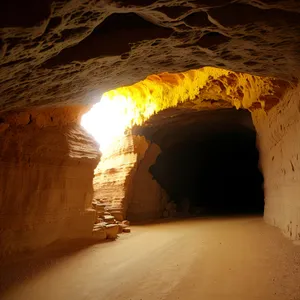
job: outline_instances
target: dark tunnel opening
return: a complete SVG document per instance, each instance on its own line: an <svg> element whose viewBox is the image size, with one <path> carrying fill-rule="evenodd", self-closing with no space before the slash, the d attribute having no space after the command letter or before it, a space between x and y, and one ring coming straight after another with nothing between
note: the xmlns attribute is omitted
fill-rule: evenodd
<svg viewBox="0 0 300 300"><path fill-rule="evenodd" d="M151 166L149 170L153 177L167 192L172 200L176 203L178 212L194 214L227 214L262 214L264 209L263 177L258 167L259 155L256 145L256 135L255 130L238 123L229 125L225 122L219 122L212 131L209 127L200 134L194 135L189 135L184 139L164 149L157 159L155 164ZM249 112L245 118L251 118Z"/></svg>

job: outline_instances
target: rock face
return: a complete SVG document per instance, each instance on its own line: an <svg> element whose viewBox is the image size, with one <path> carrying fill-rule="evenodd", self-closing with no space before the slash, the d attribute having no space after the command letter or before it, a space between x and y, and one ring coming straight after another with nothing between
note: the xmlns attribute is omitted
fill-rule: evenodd
<svg viewBox="0 0 300 300"><path fill-rule="evenodd" d="M158 156L161 151L158 145L150 143L148 148L144 155L144 158L139 162L138 167L134 175L132 182L132 195L129 201L129 206L127 211L127 215L128 219L133 220L143 220L156 219L161 217L167 200L165 196L164 191L149 171L150 166L154 164Z"/></svg>
<svg viewBox="0 0 300 300"><path fill-rule="evenodd" d="M94 187L94 197L99 199L104 202L111 209L121 210L125 216L128 205L128 200L131 196L132 179L136 170L138 163L143 157L148 146L148 144L144 137L132 136L130 133L121 139L115 142L110 151L105 152L101 159L101 161L95 170Z"/></svg>
<svg viewBox="0 0 300 300"><path fill-rule="evenodd" d="M121 212L123 218L127 217L131 220L144 220L161 217L166 199L164 192L158 183L154 180L149 172L149 168L155 161L160 151L158 146L149 142L142 136L137 136L129 134L115 143L114 147L103 155L100 162L95 171L94 186L94 196L106 204L108 210L113 215L117 212Z"/></svg>
<svg viewBox="0 0 300 300"><path fill-rule="evenodd" d="M300 121L300 111L299 107L300 95L300 85L297 88L288 92L280 103L266 115L259 111L253 112L253 118L258 136L258 146L260 153L260 162L264 177L265 208L264 217L267 222L278 227L283 231L285 235L293 239L300 239L300 202L299 198L300 162L300 147L299 143Z"/></svg>
<svg viewBox="0 0 300 300"><path fill-rule="evenodd" d="M288 88L295 85L295 82L291 83L286 81L270 77L253 76L249 74L236 72L210 67L204 67L197 70L191 70L186 72L176 73L163 73L148 76L145 80L136 83L130 86L122 87L116 89L105 93L105 97L107 97L113 101L115 97L124 97L131 102L131 106L135 114L139 116L135 118L135 124L145 123L149 117L158 112L170 108L179 106L183 109L186 103L189 108L198 110L204 108L214 108L218 107L223 108L225 103L229 106L251 110L262 108L267 111L279 102ZM218 102L216 106L212 105L211 102Z"/></svg>
<svg viewBox="0 0 300 300"><path fill-rule="evenodd" d="M222 130L230 132L234 131L237 127L242 126L250 130L255 131L251 118L248 119L249 111L245 110L237 110L234 108L226 106L226 101L223 105L222 101L213 101L211 102L209 107L198 107L194 104L190 102L179 105L177 107L163 110L149 118L143 125L134 127L133 132L136 134L142 135L156 144L164 151L173 146L181 143L189 138L194 140L214 135L222 128Z"/></svg>
<svg viewBox="0 0 300 300"><path fill-rule="evenodd" d="M272 76L287 80L300 76L299 41L300 25L299 21L300 9L299 2L294 0L266 1L267 0L231 1L218 0L214 1L173 1L169 0L127 1L104 1L80 0L62 1L57 0L41 1L25 1L11 0L0 3L0 76L1 110L22 109L29 106L38 106L59 103L91 103L97 101L100 94L111 89L136 82L151 74L163 72L180 72L205 66L213 66L231 70L259 75Z"/></svg>
<svg viewBox="0 0 300 300"><path fill-rule="evenodd" d="M60 109L42 110L9 115L2 120L0 139L0 180L1 184L0 207L1 214L0 219L0 255L42 247L60 239L79 238L87 238L91 236L96 211L90 208L93 196L93 188L92 184L93 172L100 158L98 146L90 136L76 123L79 113L79 109Z"/></svg>

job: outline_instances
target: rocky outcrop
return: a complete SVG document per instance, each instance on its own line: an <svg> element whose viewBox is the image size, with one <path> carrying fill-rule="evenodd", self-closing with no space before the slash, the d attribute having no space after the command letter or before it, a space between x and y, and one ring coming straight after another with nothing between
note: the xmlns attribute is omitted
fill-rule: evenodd
<svg viewBox="0 0 300 300"><path fill-rule="evenodd" d="M300 239L300 192L299 188L300 184L300 146L299 142L300 122L300 110L299 106L300 96L300 86L288 92L280 103L267 114L260 110L254 111L252 114L258 137L258 146L260 153L260 164L263 172L264 178L265 210L264 217L267 222L278 227L283 231L285 235L293 239Z"/></svg>
<svg viewBox="0 0 300 300"><path fill-rule="evenodd" d="M125 217L128 205L128 200L131 196L132 178L139 162L143 157L148 146L148 144L144 137L134 136L129 132L127 135L114 142L114 144L110 147L110 151L105 151L101 158L101 161L95 170L94 185L94 197L104 202L111 211L120 211Z"/></svg>
<svg viewBox="0 0 300 300"><path fill-rule="evenodd" d="M123 219L122 214L116 214L115 212L109 213L109 207L107 207L105 202L97 199L94 199L92 204L94 209L96 210L96 216L95 223L93 229L92 235L96 240L115 239L117 238L118 234L123 232L128 233L131 231L129 225L129 221Z"/></svg>
<svg viewBox="0 0 300 300"><path fill-rule="evenodd" d="M82 108L76 107L22 112L3 116L0 137L0 181L1 185L0 196L0 255L42 247L60 239L79 238L91 238L95 217L95 210L91 209L91 205L93 197L93 188L92 184L93 172L100 158L97 144L77 123Z"/></svg>
<svg viewBox="0 0 300 300"><path fill-rule="evenodd" d="M101 158L101 161L95 170L94 187L94 197L100 202L105 204L106 210L115 217L118 221L122 221L123 218L127 217L131 220L144 220L154 218L161 217L167 198L164 192L160 186L152 177L149 171L149 167L154 163L160 151L158 146L149 142L142 136L131 135L130 131L127 135L115 142L110 151L105 152Z"/></svg>
<svg viewBox="0 0 300 300"><path fill-rule="evenodd" d="M129 200L129 204L127 214L128 219L137 221L138 220L143 220L156 219L162 217L164 209L166 205L168 197L157 181L153 177L149 170L150 166L154 164L157 158L161 151L158 145L150 143L145 153L143 159L139 163L137 169L134 174L132 182L132 195Z"/></svg>
<svg viewBox="0 0 300 300"><path fill-rule="evenodd" d="M300 75L299 44L299 21L300 7L299 2L294 0L264 1L253 0L245 1L225 0L209 1L154 1L104 1L80 0L62 1L57 0L43 1L23 1L11 0L0 3L0 76L1 110L11 110L17 108L55 104L96 102L103 92L121 86L128 85L141 80L149 75L164 72L178 72L210 66L257 75L272 76L291 81Z"/></svg>

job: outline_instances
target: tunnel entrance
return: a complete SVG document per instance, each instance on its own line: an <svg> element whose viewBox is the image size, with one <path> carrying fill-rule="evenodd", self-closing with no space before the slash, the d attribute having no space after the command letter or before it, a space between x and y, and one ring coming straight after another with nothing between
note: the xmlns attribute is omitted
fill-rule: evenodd
<svg viewBox="0 0 300 300"><path fill-rule="evenodd" d="M263 177L258 167L259 155L256 145L256 133L253 127L250 113L246 111L238 111L234 109L227 109L217 111L203 112L189 118L189 122L182 126L184 120L188 120L187 116L181 116L181 127L176 127L176 122L169 125L165 124L162 129L157 131L154 135L154 140L161 145L162 152L158 157L155 164L150 167L149 171L170 196L171 201L175 202L179 213L202 214L236 214L257 213L262 214L264 208Z"/></svg>
<svg viewBox="0 0 300 300"><path fill-rule="evenodd" d="M247 202L250 186L255 183L244 184L239 177L249 181L250 171L247 178L241 173L245 170L236 170L236 177L227 173L222 176L223 169L228 169L230 164L221 167L224 162L217 162L220 156L230 160L232 151L228 149L214 153L215 149L209 150L212 143L217 148L226 147L216 142L231 134L232 144L236 140L234 132L239 131L246 135L255 137L250 111L256 115L269 110L278 102L284 89L279 89L280 81L276 80L209 67L179 73L165 73L150 75L145 79L130 86L124 86L103 94L100 102L94 105L89 112L82 117L81 124L99 142L102 155L100 162L94 171L93 186L95 200L105 204L106 209L118 213L122 218L143 219L155 219L167 214L171 215L174 207L166 207L167 198L164 189L164 178L160 180L159 162L160 158L153 168L152 174L148 171L162 151L162 158L167 152L173 158L172 149L180 147L182 153L193 153L193 148L208 152L207 156L211 166L201 165L201 169L206 170L206 176L196 175L189 181L199 185L198 177L202 177L202 192L210 195L213 200L204 202L205 205L220 202L220 207L224 208L242 206L238 200L239 191L244 191L243 203ZM175 191L168 185L167 189L174 201L179 203L181 197L193 199L193 208L196 200L192 187L185 188L189 193ZM238 159L238 154L235 154L236 165L246 163ZM228 192L229 186L235 188L236 194ZM236 145L241 152L249 148ZM229 205L227 200L232 198L235 205ZM257 194L262 194L260 183L259 185ZM205 187L211 186L211 192L205 191ZM223 191L218 196L215 187ZM254 149L255 142L247 144ZM257 153L249 156L257 157ZM252 164L257 166L257 160ZM258 201L257 197L251 203ZM187 146L190 142L194 146ZM258 183L263 179L257 179Z"/></svg>

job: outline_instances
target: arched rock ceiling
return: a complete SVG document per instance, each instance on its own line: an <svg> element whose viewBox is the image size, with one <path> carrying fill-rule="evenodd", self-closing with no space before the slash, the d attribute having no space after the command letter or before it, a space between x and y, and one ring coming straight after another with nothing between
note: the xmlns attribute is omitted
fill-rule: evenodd
<svg viewBox="0 0 300 300"><path fill-rule="evenodd" d="M127 104L127 109L130 113L131 117L131 121L129 125L142 124L148 120L154 114L172 107L183 108L187 106L195 110L201 110L204 108L229 107L235 106L238 109L242 108L250 110L260 109L264 113L278 103L290 84L285 81L268 77L256 76L244 73L239 73L212 67L203 67L203 68L180 73L163 73L149 76L144 80L129 86L122 87L106 92L103 96L115 101L115 105L121 105L121 101L125 100Z"/></svg>
<svg viewBox="0 0 300 300"><path fill-rule="evenodd" d="M0 2L0 75L1 111L6 110L50 104L83 103L91 103L99 100L99 95L108 90L142 80L148 75L163 72L180 72L205 66L214 66L226 69L258 75L277 77L287 80L292 80L300 75L300 4L298 0L202 0L195 1L167 0L122 0L118 1L74 0L12 0Z"/></svg>
<svg viewBox="0 0 300 300"><path fill-rule="evenodd" d="M240 132L245 134L255 132L255 129L253 125L250 112L245 110L236 110L235 108L231 108L222 107L222 109L204 109L200 111L181 106L182 107L172 108L159 112L157 115L153 116L142 125L144 126L137 126L133 128L133 133L139 135L143 135L149 140L159 145L162 150L164 150L176 144L189 140L199 141L204 140L216 134L231 132L229 133Z"/></svg>

